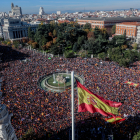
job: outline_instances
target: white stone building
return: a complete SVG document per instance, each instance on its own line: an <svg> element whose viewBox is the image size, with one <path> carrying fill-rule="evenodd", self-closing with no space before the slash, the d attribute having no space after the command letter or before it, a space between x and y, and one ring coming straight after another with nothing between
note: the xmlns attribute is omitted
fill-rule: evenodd
<svg viewBox="0 0 140 140"><path fill-rule="evenodd" d="M22 16L22 11L20 6L19 8L16 4L15 8L13 3L11 3L11 14L9 11L10 15L15 16Z"/></svg>
<svg viewBox="0 0 140 140"><path fill-rule="evenodd" d="M138 26L137 29L137 37L136 42L140 47L140 26Z"/></svg>
<svg viewBox="0 0 140 140"><path fill-rule="evenodd" d="M17 139L14 129L11 124L11 118L12 114L9 114L8 109L7 111L6 105L2 104L0 104L0 140L17 140Z"/></svg>
<svg viewBox="0 0 140 140"><path fill-rule="evenodd" d="M45 13L43 7L40 7L39 11L39 15L44 15Z"/></svg>
<svg viewBox="0 0 140 140"><path fill-rule="evenodd" d="M10 39L11 41L16 40L20 40L24 37L28 37L28 28L31 27L31 30L35 32L37 27L39 26L37 25L33 24L35 25L27 24L27 25L22 23L20 19L8 18L10 19L4 19L3 33L4 39Z"/></svg>
<svg viewBox="0 0 140 140"><path fill-rule="evenodd" d="M5 17L9 15L5 12L0 12L0 17Z"/></svg>
<svg viewBox="0 0 140 140"><path fill-rule="evenodd" d="M61 15L61 11L57 11L57 15Z"/></svg>

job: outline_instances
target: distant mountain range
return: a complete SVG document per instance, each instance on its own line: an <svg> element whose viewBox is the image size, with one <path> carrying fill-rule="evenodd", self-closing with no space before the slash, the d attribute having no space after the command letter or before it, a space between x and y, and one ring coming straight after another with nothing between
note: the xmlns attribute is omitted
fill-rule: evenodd
<svg viewBox="0 0 140 140"><path fill-rule="evenodd" d="M66 12L70 13L81 12L89 12L102 11L114 11L112 10L117 11L128 10L130 9L120 9L106 10L86 10L82 9L84 10L67 10L61 11L60 9L61 13L66 13ZM56 11L48 11L50 12L46 12L44 13L50 14L58 12ZM39 14L37 12L35 13L29 13L32 14ZM134 8L139 10L140 10L140 8Z"/></svg>

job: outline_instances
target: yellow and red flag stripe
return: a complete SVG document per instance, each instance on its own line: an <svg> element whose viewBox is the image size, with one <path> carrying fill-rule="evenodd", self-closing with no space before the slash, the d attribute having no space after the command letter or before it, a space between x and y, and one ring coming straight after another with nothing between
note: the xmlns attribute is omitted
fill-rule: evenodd
<svg viewBox="0 0 140 140"><path fill-rule="evenodd" d="M114 120L114 117L108 118L109 119L105 118L105 122L106 121L113 124L121 122L125 120L125 118L121 118L120 116L116 116Z"/></svg>
<svg viewBox="0 0 140 140"><path fill-rule="evenodd" d="M131 85L135 87L138 87L140 85L132 82L127 81L124 83Z"/></svg>
<svg viewBox="0 0 140 140"><path fill-rule="evenodd" d="M114 118L117 114L118 116L118 109L120 108L117 108L123 104L119 102L114 102L109 100L105 100L105 99L91 92L83 86L80 82L76 81L77 82L78 98L79 103L78 104L78 112L84 112L88 111L92 113L98 112L103 115L106 116L112 115Z"/></svg>

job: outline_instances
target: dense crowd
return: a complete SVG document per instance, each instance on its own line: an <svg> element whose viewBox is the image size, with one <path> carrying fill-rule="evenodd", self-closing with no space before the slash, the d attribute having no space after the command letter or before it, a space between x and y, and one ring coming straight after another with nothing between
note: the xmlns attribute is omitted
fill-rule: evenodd
<svg viewBox="0 0 140 140"><path fill-rule="evenodd" d="M94 136L92 137L98 137L98 133L96 131L101 132L97 129L103 128L107 130L111 127L114 135L121 134L125 136L132 132L131 128L129 129L132 123L136 125L133 130L137 129L140 125L138 117L134 120L129 118L136 116L140 113L140 88L138 87L136 88L132 86L125 84L125 81L130 81L135 83L139 83L140 69L140 62L135 62L133 67L127 68L121 67L114 62L106 61L102 61L96 58L89 58L85 59L81 58L72 58L56 57L49 60L47 56L22 48L24 49L18 50L22 53L29 55L28 60L30 61L24 62L19 59L6 62L2 63L3 71L2 69L3 81L3 92L4 96L2 99L2 103L7 105L9 111L13 113L12 124L15 130L17 137L19 138L32 126L40 136L40 137L45 134L41 132L47 132L51 130L56 133L67 128L71 126L71 92L70 88L60 93L42 90L37 84L38 79L44 75L55 72L62 71L73 71L78 74L84 76L85 79L84 86L94 93L99 95L106 99L115 101L123 103L119 110L119 115L122 117L126 117L126 121L125 125L118 124L114 126L103 121L104 115L98 120L98 113L93 114L88 112L77 113L78 107L78 102L77 91L75 88L75 120L76 126L80 132L85 131L82 129L90 128L91 132ZM79 127L80 126L79 122L83 122L84 124L87 119L89 120L90 124L89 126Z"/></svg>

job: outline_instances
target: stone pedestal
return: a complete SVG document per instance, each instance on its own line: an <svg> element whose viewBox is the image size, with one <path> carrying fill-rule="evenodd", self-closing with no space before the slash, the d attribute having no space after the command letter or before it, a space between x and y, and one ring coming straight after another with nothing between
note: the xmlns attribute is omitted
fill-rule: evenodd
<svg viewBox="0 0 140 140"><path fill-rule="evenodd" d="M0 104L0 140L17 140L17 137L16 137L14 129L11 124L11 118L12 114L9 114L7 109L6 106L7 105Z"/></svg>

